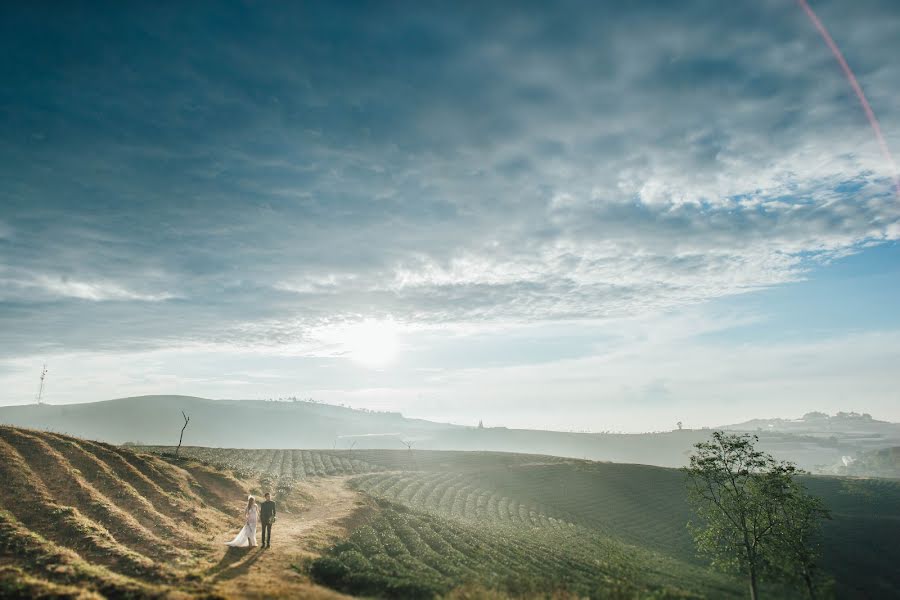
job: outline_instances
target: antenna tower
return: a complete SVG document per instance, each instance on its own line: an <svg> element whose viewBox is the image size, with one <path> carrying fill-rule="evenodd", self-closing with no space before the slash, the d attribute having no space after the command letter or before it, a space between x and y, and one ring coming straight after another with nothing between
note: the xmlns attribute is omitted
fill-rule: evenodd
<svg viewBox="0 0 900 600"><path fill-rule="evenodd" d="M44 386L45 379L48 371L47 372L46 364L44 364L42 370L40 377L40 383L39 390L37 396L37 404L40 405L42 404L42 397Z"/></svg>

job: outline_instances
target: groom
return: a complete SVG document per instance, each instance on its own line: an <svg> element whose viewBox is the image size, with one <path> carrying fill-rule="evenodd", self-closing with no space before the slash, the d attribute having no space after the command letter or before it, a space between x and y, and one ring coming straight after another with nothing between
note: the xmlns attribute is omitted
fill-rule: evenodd
<svg viewBox="0 0 900 600"><path fill-rule="evenodd" d="M262 548L268 548L271 546L271 531L272 525L275 520L276 510L276 503L271 499L270 492L265 493L265 501L261 503L260 510L260 518L262 525Z"/></svg>

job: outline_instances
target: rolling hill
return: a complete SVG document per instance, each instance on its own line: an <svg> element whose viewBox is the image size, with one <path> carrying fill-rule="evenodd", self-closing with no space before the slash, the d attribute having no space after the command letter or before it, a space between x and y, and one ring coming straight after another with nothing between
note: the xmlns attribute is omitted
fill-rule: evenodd
<svg viewBox="0 0 900 600"><path fill-rule="evenodd" d="M59 434L1 426L0 441L0 597L88 598L257 597L276 595L334 598L340 593L380 597L427 598L444 594L545 595L571 594L594 597L741 597L745 592L741 580L710 571L696 555L684 525L690 516L680 470L529 454L415 450L260 450L187 447L174 459L170 447L125 448ZM841 597L888 597L900 594L896 540L900 534L900 482L872 480L809 476L804 483L833 509L834 520L826 524L825 564ZM241 506L247 492L274 490L281 507L274 552L226 550L221 544L239 528ZM766 592L775 598L791 594L772 586Z"/></svg>
<svg viewBox="0 0 900 600"><path fill-rule="evenodd" d="M224 469L215 469L192 460L171 460L102 443L56 434L2 426L0 432L0 529L0 597L28 599L165 598L193 599L253 598L277 596L330 600L342 597L298 574L291 566L318 554L313 547L349 533L338 522L356 511L359 494L344 486L345 477L307 477L301 488L282 489L278 498L281 520L271 555L251 549L226 549L225 544L241 527L248 492L261 495L265 484L254 478L238 479Z"/></svg>
<svg viewBox="0 0 900 600"><path fill-rule="evenodd" d="M208 447L253 448L339 448L398 449L411 442L416 449L519 452L671 467L683 466L694 443L708 438L709 430L685 430L640 434L580 433L516 429L500 427L477 428L405 418L399 413L380 413L309 402L214 400L183 396L146 396L82 404L0 407L0 424L54 431L119 444L128 442L152 445L176 444L182 423L181 410L192 416L185 438L185 444ZM861 418L854 418L811 419L787 422L790 430L784 430L769 421L750 422L729 428L758 433L761 448L813 472L827 469L847 457L900 444L900 425Z"/></svg>
<svg viewBox="0 0 900 600"><path fill-rule="evenodd" d="M530 563L570 565L537 578L525 592L543 593L548 582L582 594L598 594L591 568L607 577L606 584L628 596L633 587L665 593L718 597L743 594L741 584L709 572L698 558L685 525L691 517L681 471L644 465L606 463L546 456L487 452L459 452L416 450L354 450L318 451L319 459L302 450L228 450L186 448L187 455L242 472L257 471L293 483L311 475L361 473L350 478L348 485L383 503L381 520L365 526L331 549L329 560L319 567L320 580L347 592L396 596L417 588L414 581L428 581L427 589L441 594L468 578L488 587L506 585L502 572L510 574ZM824 567L835 579L839 597L888 597L900 595L900 576L895 568L900 556L895 540L900 538L900 481L808 476L802 482L833 510L833 520L826 522ZM443 549L458 559L458 567L445 573L435 567L437 557L419 560L419 544ZM463 560L462 539L477 540L477 560ZM495 540L503 540L501 547L524 548L527 556L505 556ZM627 566L633 564L654 565L638 577ZM386 554L387 558L358 560L371 554ZM297 467L321 460L321 468ZM609 560L600 564L591 561L601 556ZM361 568L368 576L352 578Z"/></svg>

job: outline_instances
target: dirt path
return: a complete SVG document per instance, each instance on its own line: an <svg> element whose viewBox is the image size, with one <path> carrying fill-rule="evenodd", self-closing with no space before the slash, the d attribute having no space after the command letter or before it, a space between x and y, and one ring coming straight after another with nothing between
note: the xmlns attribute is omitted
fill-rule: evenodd
<svg viewBox="0 0 900 600"><path fill-rule="evenodd" d="M321 551L336 540L346 536L365 517L366 505L360 494L347 487L345 477L333 477L304 482L291 496L289 500L279 504L278 518L273 527L271 548L225 548L224 543L236 532L224 532L213 542L222 546L219 552L220 560L206 572L216 591L228 597L253 599L282 597L301 598L345 598L345 596L314 584L292 567L318 555ZM282 504L295 506L291 514L281 508ZM261 529L257 536L257 542L261 542Z"/></svg>

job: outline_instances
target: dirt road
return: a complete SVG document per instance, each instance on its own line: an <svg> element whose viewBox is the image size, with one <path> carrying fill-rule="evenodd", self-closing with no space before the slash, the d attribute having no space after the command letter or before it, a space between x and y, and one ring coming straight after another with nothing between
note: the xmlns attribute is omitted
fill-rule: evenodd
<svg viewBox="0 0 900 600"><path fill-rule="evenodd" d="M365 502L359 494L347 487L345 477L332 477L305 482L293 492L289 501L282 501L279 506L293 506L291 513L280 507L277 520L273 527L271 548L226 548L224 544L235 532L224 532L213 542L221 545L221 559L205 573L216 591L228 597L253 599L282 597L299 598L345 598L342 595L317 585L292 567L318 555L321 551L336 540L344 537L365 518L367 511ZM262 539L260 530L256 541Z"/></svg>

